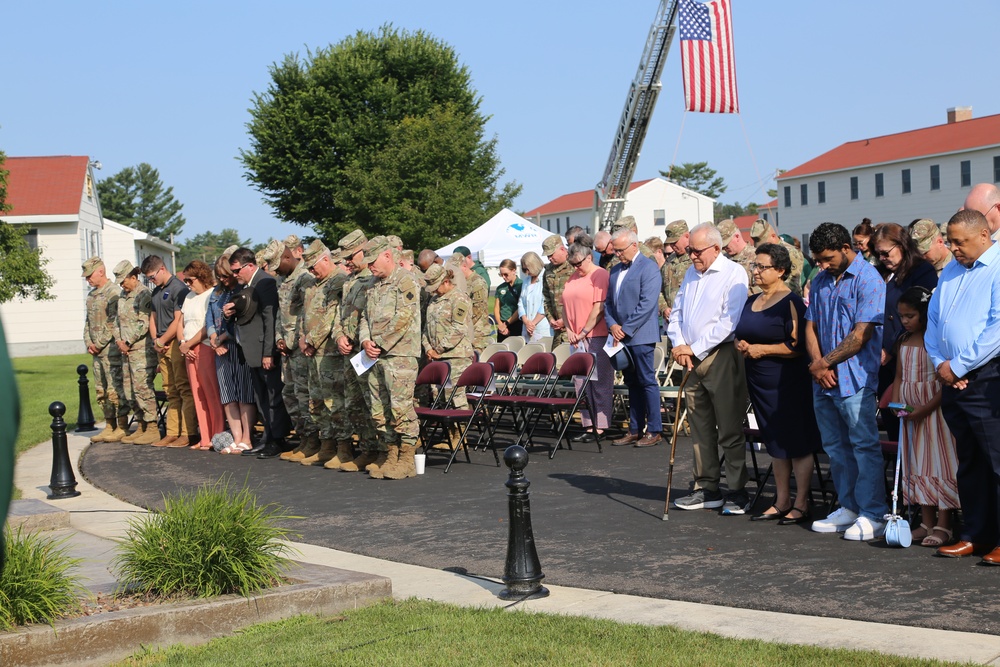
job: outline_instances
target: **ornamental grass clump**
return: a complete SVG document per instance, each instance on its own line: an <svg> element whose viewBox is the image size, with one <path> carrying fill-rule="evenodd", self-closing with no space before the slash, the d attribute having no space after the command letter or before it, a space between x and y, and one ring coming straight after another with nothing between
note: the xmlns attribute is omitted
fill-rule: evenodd
<svg viewBox="0 0 1000 667"><path fill-rule="evenodd" d="M78 611L84 590L79 581L71 572L79 566L80 559L68 557L66 539L57 539L23 531L19 527L16 533L8 532L6 537L4 567L0 577L0 630L8 630L15 626L33 623L51 623L57 618Z"/></svg>
<svg viewBox="0 0 1000 667"><path fill-rule="evenodd" d="M236 593L248 597L253 593L276 584L283 571L290 563L288 556L294 551L281 541L293 537L289 531L276 525L279 520L293 518L284 515L277 505L259 503L255 494L246 488L236 488L225 478L211 485L165 497L163 511L133 518L112 565L122 588L137 594L170 597L184 596L205 597Z"/></svg>

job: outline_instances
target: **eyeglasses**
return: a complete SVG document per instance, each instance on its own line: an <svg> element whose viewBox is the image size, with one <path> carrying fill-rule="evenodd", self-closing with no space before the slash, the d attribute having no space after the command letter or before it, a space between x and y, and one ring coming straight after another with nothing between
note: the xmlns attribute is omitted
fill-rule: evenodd
<svg viewBox="0 0 1000 667"><path fill-rule="evenodd" d="M522 272L527 273L529 272L529 269L527 267L523 266L520 267Z"/></svg>
<svg viewBox="0 0 1000 667"><path fill-rule="evenodd" d="M612 247L612 249L614 253L619 255L623 253L631 247L631 246L637 244L634 242L629 244L622 248L616 248Z"/></svg>
<svg viewBox="0 0 1000 667"><path fill-rule="evenodd" d="M757 271L762 272L768 269L772 269L775 267L772 265L765 265L754 262L749 265L752 272L753 271Z"/></svg>
<svg viewBox="0 0 1000 667"><path fill-rule="evenodd" d="M685 250L688 255L699 257L705 252L710 249L717 246L711 245L700 249L697 249L692 246L690 246Z"/></svg>
<svg viewBox="0 0 1000 667"><path fill-rule="evenodd" d="M182 281L187 285L189 286L193 285L193 283L195 279L191 278L186 278Z"/></svg>
<svg viewBox="0 0 1000 667"><path fill-rule="evenodd" d="M880 258L884 259L889 257L893 249L899 247L895 245L887 251L877 250L875 254Z"/></svg>
<svg viewBox="0 0 1000 667"><path fill-rule="evenodd" d="M155 279L155 277L161 270L165 268L164 266L160 266L155 270L148 274L144 274L146 278L151 281Z"/></svg>
<svg viewBox="0 0 1000 667"><path fill-rule="evenodd" d="M585 258L577 262L574 262L570 261L569 264L574 268L578 268L584 263L585 259Z"/></svg>

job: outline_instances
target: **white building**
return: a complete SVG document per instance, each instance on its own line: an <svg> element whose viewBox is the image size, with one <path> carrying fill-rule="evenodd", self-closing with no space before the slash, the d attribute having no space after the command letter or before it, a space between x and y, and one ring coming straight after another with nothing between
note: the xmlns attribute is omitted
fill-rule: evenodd
<svg viewBox="0 0 1000 667"><path fill-rule="evenodd" d="M665 225L676 219L686 219L692 227L699 221L712 221L715 200L658 177L658 178L631 183L628 196L621 215L632 215L636 220L640 240L653 236L663 237ZM524 216L552 233L564 234L571 226L578 225L592 235L594 231L594 189L564 195L525 213Z"/></svg>
<svg viewBox="0 0 1000 667"><path fill-rule="evenodd" d="M945 124L883 136L848 142L777 177L780 231L806 238L809 232L822 222L836 222L851 230L865 218L878 222L895 222L905 226L915 219L928 218L940 223L948 220L963 203L972 185L982 182L1000 183L1000 114L973 120L971 107L959 107L948 110Z"/></svg>
<svg viewBox="0 0 1000 667"><path fill-rule="evenodd" d="M89 256L98 255L104 259L109 276L117 261L128 259L137 265L148 254L160 254L172 271L175 246L128 227L103 219L89 159L85 156L54 156L50 157L8 157L2 167L9 172L7 202L12 208L0 221L28 226L27 240L32 247L41 248L43 258L49 260L44 268L53 279L51 294L56 298L46 301L16 300L0 305L0 314L11 356L21 356L84 353L83 332L86 296L90 289L82 275L81 265Z"/></svg>

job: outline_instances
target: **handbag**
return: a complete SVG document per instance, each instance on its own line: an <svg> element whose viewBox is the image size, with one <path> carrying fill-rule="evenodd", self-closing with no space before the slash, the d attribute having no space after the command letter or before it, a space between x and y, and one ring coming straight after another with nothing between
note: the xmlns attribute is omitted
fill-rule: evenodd
<svg viewBox="0 0 1000 667"><path fill-rule="evenodd" d="M897 447L897 457L892 498L892 513L885 515L886 522L885 539L889 546L905 548L911 546L912 540L911 528L907 519L897 513L897 504L902 462L903 435L904 421L900 419L899 436Z"/></svg>

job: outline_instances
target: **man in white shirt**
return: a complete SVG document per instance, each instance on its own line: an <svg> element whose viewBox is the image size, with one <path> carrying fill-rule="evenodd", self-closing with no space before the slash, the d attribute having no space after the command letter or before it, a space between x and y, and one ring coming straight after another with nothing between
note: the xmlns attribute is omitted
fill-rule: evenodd
<svg viewBox="0 0 1000 667"><path fill-rule="evenodd" d="M722 236L710 222L692 228L687 252L692 260L676 296L667 329L674 360L691 371L684 390L694 445L694 493L675 501L675 507L682 509L723 508L722 513L728 515L743 514L750 501L745 486L748 479L743 431L743 420L748 399L743 362L733 343L734 332L747 299L748 279L744 268L722 255ZM719 447L725 453L728 493L725 500L719 488L721 473Z"/></svg>

